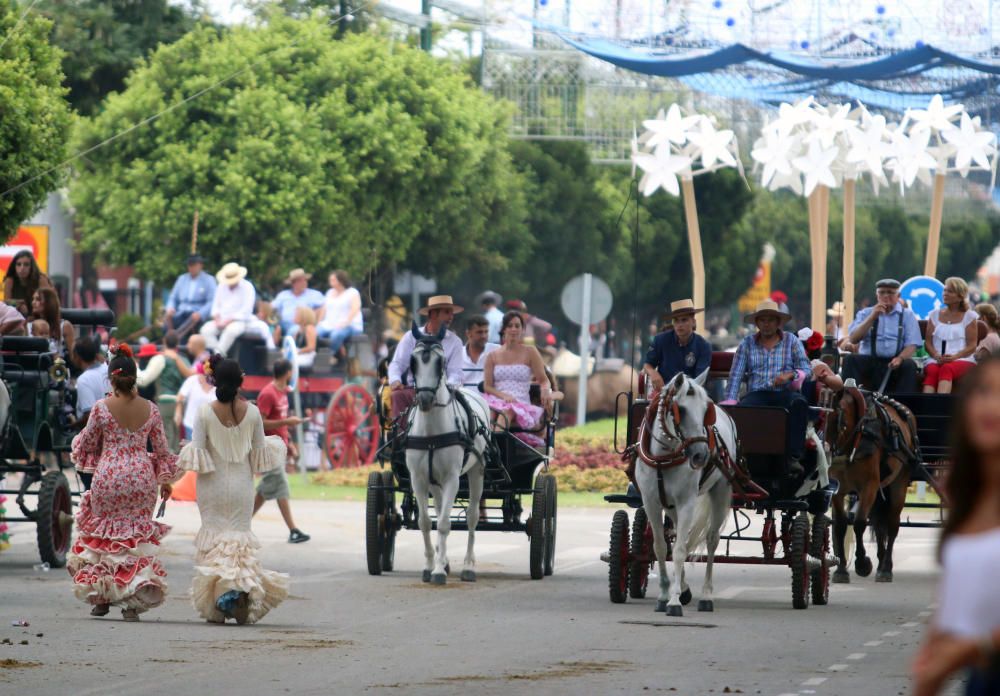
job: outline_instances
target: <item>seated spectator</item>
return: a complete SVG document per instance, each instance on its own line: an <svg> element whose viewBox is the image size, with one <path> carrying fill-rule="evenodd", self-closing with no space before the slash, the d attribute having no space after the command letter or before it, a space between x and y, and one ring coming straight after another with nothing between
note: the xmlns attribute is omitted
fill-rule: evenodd
<svg viewBox="0 0 1000 696"><path fill-rule="evenodd" d="M15 307L5 303L0 303L0 335L24 335L26 324L25 316L18 311Z"/></svg>
<svg viewBox="0 0 1000 696"><path fill-rule="evenodd" d="M975 356L976 360L979 361L991 355L996 355L1000 354L1000 318L996 307L989 303L981 303L976 306L975 310L978 314L981 321L982 321L988 326L988 332L985 338L979 342Z"/></svg>
<svg viewBox="0 0 1000 696"><path fill-rule="evenodd" d="M47 274L42 273L31 251L23 249L16 253L7 270L3 283L4 301L13 304L20 313L25 316L31 313L30 304L36 291L40 288L54 288Z"/></svg>
<svg viewBox="0 0 1000 696"><path fill-rule="evenodd" d="M275 297L271 307L277 314L281 329L283 335L295 335L297 328L295 317L298 307L306 307L315 310L323 306L324 300L322 293L308 287L308 281L313 277L301 268L297 268L292 270L284 282L291 287L282 291Z"/></svg>
<svg viewBox="0 0 1000 696"><path fill-rule="evenodd" d="M835 392L843 390L843 381L821 358L822 349L824 342L823 335L806 326L798 332L798 336L801 341L811 368L810 372L801 383L801 393L808 401L810 406L818 406L820 391L824 386ZM818 420L818 414L810 414L811 420Z"/></svg>
<svg viewBox="0 0 1000 696"><path fill-rule="evenodd" d="M216 280L208 274L203 272L204 260L200 254L191 254L187 259L187 272L177 278L167 300L164 327L167 331L174 330L178 331L182 337L192 332L196 332L203 322L209 317L217 285Z"/></svg>
<svg viewBox="0 0 1000 696"><path fill-rule="evenodd" d="M32 298L32 320L44 319L49 327L49 335L50 349L54 352L67 359L75 354L73 350L75 337L74 327L67 321L61 320L61 310L58 296L54 289L47 287L42 287L37 290Z"/></svg>
<svg viewBox="0 0 1000 696"><path fill-rule="evenodd" d="M463 354L463 370L464 378L463 387L477 389L484 380L484 370L487 355L500 347L501 345L487 341L491 327L489 321L484 315L473 315L466 321L466 342Z"/></svg>
<svg viewBox="0 0 1000 696"><path fill-rule="evenodd" d="M860 385L869 390L878 390L888 374L885 392L916 392L917 365L912 358L921 343L919 324L915 314L899 301L899 281L894 279L881 279L876 286L877 304L860 309L849 328L848 335L841 348L851 354L844 357L843 374L844 379L853 378Z"/></svg>
<svg viewBox="0 0 1000 696"><path fill-rule="evenodd" d="M336 355L348 339L363 332L363 319L361 313L361 296L357 289L353 287L349 276L343 270L335 270L330 274L328 282L330 286L318 315L318 333L319 337L329 340L331 349Z"/></svg>
<svg viewBox="0 0 1000 696"><path fill-rule="evenodd" d="M51 330L48 322L44 319L35 319L30 323L29 336L48 339L51 337Z"/></svg>
<svg viewBox="0 0 1000 696"><path fill-rule="evenodd" d="M249 322L254 314L256 295L255 289L246 279L247 269L233 262L224 265L216 275L219 285L216 291L211 310L211 320L202 327L201 332L209 349L226 356L234 343L246 330Z"/></svg>
<svg viewBox="0 0 1000 696"><path fill-rule="evenodd" d="M311 368L315 362L317 343L317 337L316 316L313 310L305 306L300 306L295 313L295 320L296 330L294 336L297 349L297 363L299 367Z"/></svg>
<svg viewBox="0 0 1000 696"><path fill-rule="evenodd" d="M926 329L925 345L930 361L926 364L923 385L923 393L951 393L954 383L975 364L975 353L978 341L978 315L970 309L968 301L968 286L962 278L952 277L946 280L943 294L944 306L931 312L928 318Z"/></svg>
<svg viewBox="0 0 1000 696"><path fill-rule="evenodd" d="M257 301L257 310L255 315L249 320L246 332L249 335L254 335L259 336L265 340L268 350L276 350L276 344L274 336L278 331L278 324L273 312L271 304L264 300Z"/></svg>

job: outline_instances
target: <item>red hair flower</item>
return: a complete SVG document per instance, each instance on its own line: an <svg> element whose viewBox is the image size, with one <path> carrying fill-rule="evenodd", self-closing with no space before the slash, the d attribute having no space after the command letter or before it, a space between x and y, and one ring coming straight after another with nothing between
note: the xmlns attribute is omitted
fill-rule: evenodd
<svg viewBox="0 0 1000 696"><path fill-rule="evenodd" d="M109 347L109 352L117 357L125 357L134 358L133 352L130 346L126 343L117 342L113 340Z"/></svg>

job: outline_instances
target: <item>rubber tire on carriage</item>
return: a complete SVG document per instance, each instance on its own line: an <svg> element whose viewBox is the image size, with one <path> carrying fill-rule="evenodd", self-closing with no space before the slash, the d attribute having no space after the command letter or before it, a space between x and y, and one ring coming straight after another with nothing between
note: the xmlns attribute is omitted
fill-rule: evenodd
<svg viewBox="0 0 1000 696"><path fill-rule="evenodd" d="M557 495L557 483L554 475L546 475L546 514L547 524L545 548L543 563L543 573L547 576L552 576L554 569L556 538Z"/></svg>
<svg viewBox="0 0 1000 696"><path fill-rule="evenodd" d="M72 515L72 498L68 481L60 470L50 470L43 475L37 498L36 520L37 532L37 543L41 560L54 568L60 568L66 566L66 555L70 547L72 536L72 526L62 524L61 515Z"/></svg>
<svg viewBox="0 0 1000 696"><path fill-rule="evenodd" d="M542 473L536 476L533 492L532 511L529 530L530 534L529 567L530 577L534 580L542 579L544 575L544 560L547 538L547 519L546 515L548 510L547 499L547 476Z"/></svg>
<svg viewBox="0 0 1000 696"><path fill-rule="evenodd" d="M636 511L632 526L630 553L631 557L628 582L629 596L634 599L643 599L646 595L650 566L650 561L635 560L641 558L649 559L653 557L653 548L644 548L646 544L646 529L649 522L644 507L639 507Z"/></svg>
<svg viewBox="0 0 1000 696"><path fill-rule="evenodd" d="M366 552L368 571L370 575L381 575L383 567L382 563L383 539L378 518L383 512L385 505L381 472L370 472L367 484L366 509Z"/></svg>
<svg viewBox="0 0 1000 696"><path fill-rule="evenodd" d="M830 565L827 559L830 552L830 519L825 515L815 515L813 519L810 543L810 555L821 561L820 567L812 571L810 580L811 586L812 604L817 605L824 605L828 603L830 579Z"/></svg>
<svg viewBox="0 0 1000 696"><path fill-rule="evenodd" d="M617 510L614 515L611 526L608 561L609 565L609 595L611 603L625 603L628 595L630 563L629 528L628 512L624 510Z"/></svg>
<svg viewBox="0 0 1000 696"><path fill-rule="evenodd" d="M809 548L810 525L808 514L803 511L798 514L791 523L788 559L792 577L792 604L795 609L808 609L809 598L810 576L807 556Z"/></svg>
<svg viewBox="0 0 1000 696"><path fill-rule="evenodd" d="M394 478L392 470L384 470L381 474L381 481L384 488L383 493L384 503L382 525L382 542L381 565L383 571L388 572L393 571L395 546L397 527L394 521L397 515L395 508Z"/></svg>

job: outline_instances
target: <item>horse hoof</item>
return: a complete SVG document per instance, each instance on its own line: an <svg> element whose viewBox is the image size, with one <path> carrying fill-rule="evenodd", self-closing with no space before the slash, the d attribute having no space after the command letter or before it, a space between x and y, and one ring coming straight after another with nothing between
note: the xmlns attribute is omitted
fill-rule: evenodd
<svg viewBox="0 0 1000 696"><path fill-rule="evenodd" d="M693 596L690 589L686 589L681 592L680 599L681 604L685 606L689 604L692 600Z"/></svg>
<svg viewBox="0 0 1000 696"><path fill-rule="evenodd" d="M436 573L431 575L431 583L435 585L445 585L447 577L445 573Z"/></svg>
<svg viewBox="0 0 1000 696"><path fill-rule="evenodd" d="M461 574L461 580L465 582L476 582L476 575L475 571L469 570L463 570Z"/></svg>
<svg viewBox="0 0 1000 696"><path fill-rule="evenodd" d="M712 600L700 600L698 604L698 612L714 612L714 605Z"/></svg>
<svg viewBox="0 0 1000 696"><path fill-rule="evenodd" d="M658 600L656 604L655 611L658 612L667 612L667 602L663 600Z"/></svg>
<svg viewBox="0 0 1000 696"><path fill-rule="evenodd" d="M445 573L446 575L450 575L451 568L450 567L450 563L445 565Z"/></svg>
<svg viewBox="0 0 1000 696"><path fill-rule="evenodd" d="M861 577L867 577L871 574L873 567L871 560L867 557L858 558L855 563L855 572Z"/></svg>
<svg viewBox="0 0 1000 696"><path fill-rule="evenodd" d="M422 582L427 583L429 583L431 579L431 571L429 570L423 570L422 575Z"/></svg>
<svg viewBox="0 0 1000 696"><path fill-rule="evenodd" d="M678 605L668 605L666 610L667 616L674 617L683 617L683 611L682 606Z"/></svg>
<svg viewBox="0 0 1000 696"><path fill-rule="evenodd" d="M893 575L891 571L878 571L876 574L875 582L880 583L889 583L893 581Z"/></svg>
<svg viewBox="0 0 1000 696"><path fill-rule="evenodd" d="M831 582L837 584L850 584L850 576L847 570L836 570L832 576Z"/></svg>

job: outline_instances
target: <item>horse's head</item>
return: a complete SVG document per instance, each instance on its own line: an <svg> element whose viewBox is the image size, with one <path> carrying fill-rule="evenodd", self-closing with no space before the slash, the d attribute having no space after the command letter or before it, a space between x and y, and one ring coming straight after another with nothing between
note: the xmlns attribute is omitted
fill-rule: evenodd
<svg viewBox="0 0 1000 696"><path fill-rule="evenodd" d="M416 341L410 360L410 371L414 381L416 396L416 402L421 411L427 412L434 405L437 392L445 383L444 379L445 371L445 354L442 342L447 328L442 326L436 335L428 335L422 334L415 323L411 330Z"/></svg>
<svg viewBox="0 0 1000 696"><path fill-rule="evenodd" d="M661 400L661 408L670 409L661 422L666 423L670 437L680 441L695 437L699 440L688 445L685 452L692 465L699 468L705 464L711 455L708 444L704 439L707 429L715 424L716 418L715 404L698 381L680 373L663 388L670 397Z"/></svg>
<svg viewBox="0 0 1000 696"><path fill-rule="evenodd" d="M825 440L830 443L832 451L836 453L842 453L850 451L854 446L860 423L867 413L867 408L865 396L857 387L850 383L833 397L833 413L826 420Z"/></svg>

